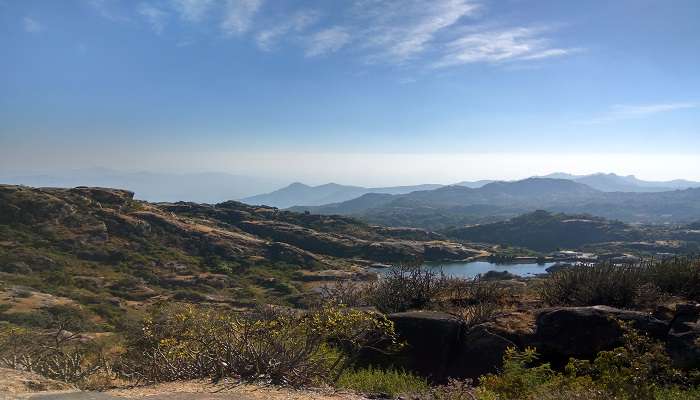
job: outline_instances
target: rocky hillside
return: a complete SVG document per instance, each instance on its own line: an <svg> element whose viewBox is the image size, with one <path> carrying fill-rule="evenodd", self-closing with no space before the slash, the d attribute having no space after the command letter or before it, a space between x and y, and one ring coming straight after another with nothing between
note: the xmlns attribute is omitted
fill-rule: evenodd
<svg viewBox="0 0 700 400"><path fill-rule="evenodd" d="M0 189L0 297L7 299L0 310L3 319L41 325L41 315L31 314L37 310L72 303L88 307L92 314L89 323L107 330L120 322L124 310L137 309L146 303L172 298L238 306L258 301L297 305L305 301L304 293L314 281L339 277L356 278L368 275L362 267L375 263L468 258L475 255L477 251L447 240L439 235L417 229L379 228L348 218L300 214L267 207L255 207L232 201L214 205L190 203L150 203L133 199L133 193L123 190L82 187L71 189L34 188L4 185Z"/></svg>

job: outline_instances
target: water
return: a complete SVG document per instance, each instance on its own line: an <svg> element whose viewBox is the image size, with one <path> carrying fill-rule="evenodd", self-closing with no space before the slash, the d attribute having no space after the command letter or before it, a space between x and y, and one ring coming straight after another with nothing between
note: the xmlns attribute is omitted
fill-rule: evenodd
<svg viewBox="0 0 700 400"><path fill-rule="evenodd" d="M489 271L506 271L512 274L524 277L547 273L546 269L555 264L554 262L542 263L544 264L530 263L498 264L487 261L471 261L469 262L456 262L428 263L424 264L422 268L438 271L442 270L447 276L462 278L472 278L479 274L483 274ZM380 275L387 272L389 269L375 269Z"/></svg>

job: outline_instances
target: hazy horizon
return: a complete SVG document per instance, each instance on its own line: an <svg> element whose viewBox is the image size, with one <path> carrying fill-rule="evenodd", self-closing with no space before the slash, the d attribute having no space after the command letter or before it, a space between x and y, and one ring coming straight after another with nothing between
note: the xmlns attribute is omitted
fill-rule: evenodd
<svg viewBox="0 0 700 400"><path fill-rule="evenodd" d="M295 183L301 183L311 186L316 186L330 183L371 188L431 184L449 185L467 181L493 180L498 181L514 181L557 173L563 173L582 176L597 174L614 174L622 177L631 176L644 181L668 181L677 180L700 181L700 177L653 174L652 177L634 172L628 169L606 170L583 169L579 170L547 168L552 159L539 155L529 155L526 160L514 163L505 168L501 165L503 171L519 171L515 173L477 175L474 170L462 171L446 166L445 161L452 163L452 167L470 157L464 155L448 160L446 155L431 155L443 163L435 166L432 171L449 171L449 174L439 173L431 174L430 171L419 172L414 168L404 172L405 176L395 179L384 174L374 174L368 177L354 176L358 171L345 172L329 171L324 174L328 179L318 178L316 174L309 172L305 174L277 173L284 170L283 165L270 167L268 175L260 174L260 169L239 171L210 169L194 170L126 168L116 168L101 166L70 168L38 169L3 169L0 173L0 183L27 184L32 186L32 181L22 182L22 178L71 179L77 186L83 179L87 184L100 179L128 176L196 176L201 175L216 178L217 175L242 179L241 183L246 183L245 179L252 179L250 188L243 185L239 188L246 196L276 189ZM502 165L504 159L513 160L513 155L491 155L492 160L498 160ZM471 161L475 163L487 163L488 159L481 155L471 155ZM392 155L392 157L404 158L404 162L410 162L409 158L417 155ZM356 167L359 162L356 158L346 164L351 168ZM536 162L535 158L542 159L541 168L531 168ZM670 156L665 161L670 162L672 158L676 164L679 160L678 156ZM696 161L692 157L686 160L689 166ZM280 163L287 164L290 160L278 159ZM630 158L620 159L619 165ZM578 157L590 157L589 154ZM530 168L521 168L525 164ZM419 155L424 159L429 156ZM378 155L381 159L387 156Z"/></svg>

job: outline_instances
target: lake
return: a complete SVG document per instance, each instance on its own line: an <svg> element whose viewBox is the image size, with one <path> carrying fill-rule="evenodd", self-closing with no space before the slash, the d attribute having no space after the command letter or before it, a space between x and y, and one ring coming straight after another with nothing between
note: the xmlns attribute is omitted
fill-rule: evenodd
<svg viewBox="0 0 700 400"><path fill-rule="evenodd" d="M483 274L489 271L507 271L512 274L524 277L547 273L546 269L555 264L554 262L542 263L544 264L530 263L498 264L487 261L471 261L469 262L456 262L428 263L424 264L423 268L429 269L437 271L441 270L447 275L452 277L467 278L472 278L479 274ZM380 274L386 273L389 269L373 269Z"/></svg>

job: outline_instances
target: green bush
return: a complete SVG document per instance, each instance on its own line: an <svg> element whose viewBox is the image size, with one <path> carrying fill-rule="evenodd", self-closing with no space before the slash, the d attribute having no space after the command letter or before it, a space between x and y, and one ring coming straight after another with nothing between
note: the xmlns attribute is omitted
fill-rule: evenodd
<svg viewBox="0 0 700 400"><path fill-rule="evenodd" d="M596 305L606 305L620 307L626 307L634 303L638 287L644 282L642 269L635 266L601 264L592 266L582 266L560 270L549 275L542 285L540 295L545 302L551 305L569 305L573 306Z"/></svg>
<svg viewBox="0 0 700 400"><path fill-rule="evenodd" d="M598 264L591 266L582 266L560 270L549 275L540 287L540 294L544 302L553 305L568 305L572 306L605 305L630 308L658 303L659 297L666 295L682 297L693 300L700 300L700 260L683 258L660 261L651 261L635 265ZM649 299L650 295L658 297Z"/></svg>
<svg viewBox="0 0 700 400"><path fill-rule="evenodd" d="M662 291L669 294L683 297L700 302L700 259L676 258L659 262L650 262L643 266L647 282L652 283Z"/></svg>
<svg viewBox="0 0 700 400"><path fill-rule="evenodd" d="M336 384L337 388L350 389L360 393L371 394L381 394L393 397L400 395L413 395L427 393L429 389L429 386L426 378L416 376L409 372L396 370L385 370L370 368L365 369L353 370L347 370L341 375Z"/></svg>
<svg viewBox="0 0 700 400"><path fill-rule="evenodd" d="M593 361L571 359L563 372L554 371L549 364L537 363L537 355L534 349L526 349L523 353L510 348L506 353L502 372L498 374L490 374L481 378L480 385L476 391L478 399L501 400L595 399L646 400L669 399L694 399L700 392L691 374L686 374L673 368L663 345L631 329L629 325L621 324L626 332L624 336L624 345L609 351L600 352Z"/></svg>
<svg viewBox="0 0 700 400"><path fill-rule="evenodd" d="M283 385L300 386L332 382L351 364L354 356L363 348L381 341L395 341L392 323L376 313L333 307L326 307L305 313L266 308L250 314L234 314L220 310L189 305L159 306L144 321L143 328L132 333L122 365L126 374L139 381L154 382L207 378L236 378L249 381L262 381Z"/></svg>

